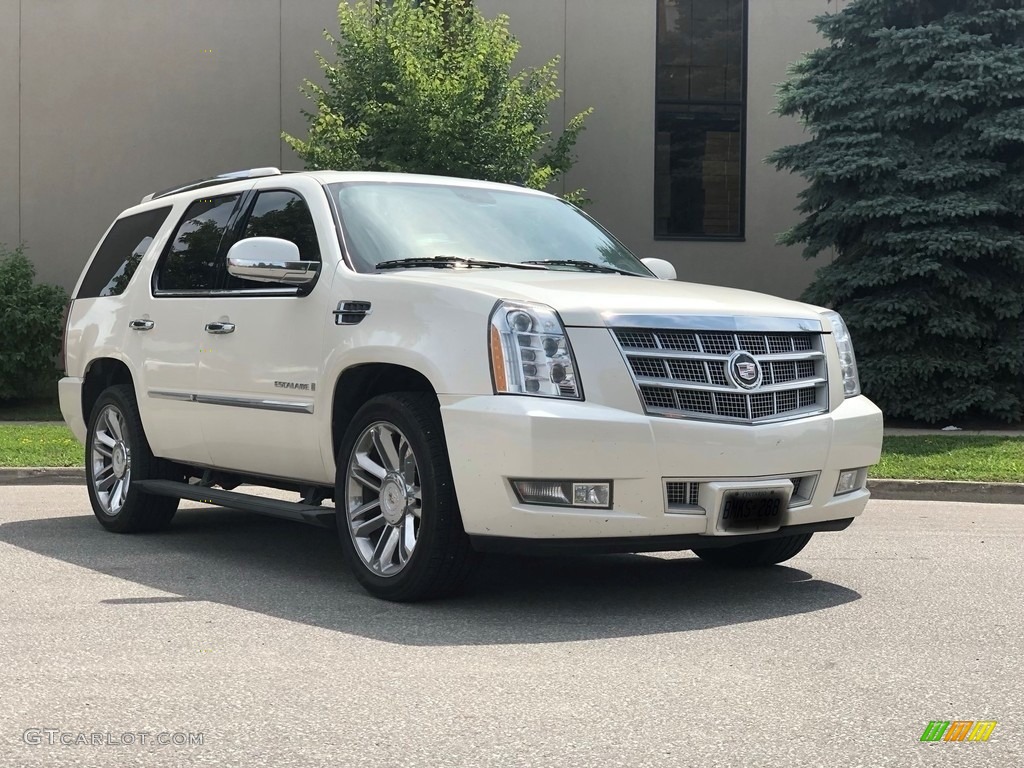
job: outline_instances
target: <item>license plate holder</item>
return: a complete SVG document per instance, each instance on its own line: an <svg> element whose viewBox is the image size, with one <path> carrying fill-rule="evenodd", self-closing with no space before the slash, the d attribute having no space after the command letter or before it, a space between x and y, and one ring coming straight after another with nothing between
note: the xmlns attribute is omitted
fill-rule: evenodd
<svg viewBox="0 0 1024 768"><path fill-rule="evenodd" d="M788 506L789 494L784 488L771 488L769 489L744 489L728 490L724 492L719 517L719 530L725 532L742 532L746 533L774 531L781 526L783 513Z"/></svg>

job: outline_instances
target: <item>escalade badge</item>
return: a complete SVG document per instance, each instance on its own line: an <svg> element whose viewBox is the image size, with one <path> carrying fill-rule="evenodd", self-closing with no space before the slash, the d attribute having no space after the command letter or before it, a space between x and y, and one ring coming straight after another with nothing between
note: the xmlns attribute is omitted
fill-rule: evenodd
<svg viewBox="0 0 1024 768"><path fill-rule="evenodd" d="M304 383L284 381L274 381L274 386L277 388L293 390L310 391L315 391L316 387L315 383Z"/></svg>
<svg viewBox="0 0 1024 768"><path fill-rule="evenodd" d="M745 352L736 352L729 360L727 367L731 378L736 385L745 389L753 389L761 385L763 375L761 367L757 360L751 355Z"/></svg>

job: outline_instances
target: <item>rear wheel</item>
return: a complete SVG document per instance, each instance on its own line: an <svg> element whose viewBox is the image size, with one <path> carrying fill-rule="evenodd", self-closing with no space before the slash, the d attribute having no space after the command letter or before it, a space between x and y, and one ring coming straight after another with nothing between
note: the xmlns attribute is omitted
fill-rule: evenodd
<svg viewBox="0 0 1024 768"><path fill-rule="evenodd" d="M811 533L780 537L730 546L710 548L693 549L693 552L705 561L719 565L734 567L761 567L779 564L795 556L805 547L812 537Z"/></svg>
<svg viewBox="0 0 1024 768"><path fill-rule="evenodd" d="M424 392L388 394L371 399L356 413L342 440L337 458L336 499L338 529L345 557L358 581L374 596L393 601L412 601L440 597L456 591L468 574L475 558L462 525L436 398Z"/></svg>
<svg viewBox="0 0 1024 768"><path fill-rule="evenodd" d="M144 433L134 393L129 386L120 385L110 387L101 394L91 412L86 441L86 479L91 505L100 524L108 530L121 533L158 530L167 526L176 512L179 500L175 498L156 496L144 493L138 488L138 481L150 479L183 480L183 476L171 463L153 456Z"/></svg>

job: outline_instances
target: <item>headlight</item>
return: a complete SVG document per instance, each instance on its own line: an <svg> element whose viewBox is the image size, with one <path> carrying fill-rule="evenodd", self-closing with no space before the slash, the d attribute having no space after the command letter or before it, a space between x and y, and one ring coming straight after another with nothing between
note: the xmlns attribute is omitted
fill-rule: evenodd
<svg viewBox="0 0 1024 768"><path fill-rule="evenodd" d="M490 319L490 349L493 380L496 392L536 396L581 399L581 390L576 374L571 348L563 326L556 312L544 305L521 302L501 301L495 308Z"/></svg>
<svg viewBox="0 0 1024 768"><path fill-rule="evenodd" d="M833 332L833 337L837 346L843 379L844 393L847 398L860 395L861 391L859 377L854 349L848 328L840 315L832 310L824 313L831 324Z"/></svg>

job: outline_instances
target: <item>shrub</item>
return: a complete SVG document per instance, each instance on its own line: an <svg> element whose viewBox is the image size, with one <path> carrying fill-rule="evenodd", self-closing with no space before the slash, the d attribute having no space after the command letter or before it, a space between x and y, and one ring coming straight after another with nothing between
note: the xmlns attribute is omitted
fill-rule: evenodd
<svg viewBox="0 0 1024 768"><path fill-rule="evenodd" d="M804 243L807 258L825 251L836 258L820 269L804 298L839 309L854 333L864 390L891 416L934 422L964 417L1016 421L1024 417L1024 11L1020 0L853 0L840 12L814 21L829 44L796 64L780 92L780 113L801 116L812 138L806 143L781 149L770 158L779 168L798 172L809 181L799 207L806 218L780 239L787 244Z"/></svg>
<svg viewBox="0 0 1024 768"><path fill-rule="evenodd" d="M21 246L11 251L0 245L0 349L0 400L32 397L50 389L57 376L55 361L60 351L63 312L68 300L66 292L60 287L35 283L35 269Z"/></svg>
<svg viewBox="0 0 1024 768"><path fill-rule="evenodd" d="M316 105L316 113L303 112L310 124L308 139L282 136L311 169L400 171L466 177L546 188L571 168L575 143L590 109L574 116L558 139L547 129L549 105L561 96L557 84L557 57L539 68L510 73L520 46L508 29L508 16L488 20L467 0L396 0L391 4L362 0L339 4L340 37L325 36L336 48L336 63L317 53L326 81L324 88L307 80L302 90Z"/></svg>

